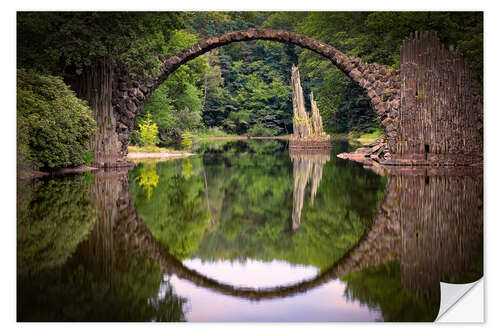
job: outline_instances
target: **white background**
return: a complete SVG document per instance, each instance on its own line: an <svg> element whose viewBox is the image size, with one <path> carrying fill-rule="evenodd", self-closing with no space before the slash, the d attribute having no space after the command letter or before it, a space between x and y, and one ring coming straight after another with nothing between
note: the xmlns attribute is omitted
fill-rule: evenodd
<svg viewBox="0 0 500 333"><path fill-rule="evenodd" d="M495 1L443 1L429 0L409 1L364 1L334 1L307 0L302 2L261 0L241 1L168 1L99 1L95 0L75 1L19 1L3 0L1 4L1 50L2 86L1 93L2 101L0 139L2 146L1 217L2 228L1 251L2 255L1 292L1 303L2 333L14 330L65 332L97 330L137 332L144 329L157 331L174 330L232 332L263 330L270 331L302 332L306 330L315 332L349 331L358 329L379 332L393 331L418 332L433 330L473 331L498 327L500 314L497 296L500 282L498 274L499 215L495 208L499 204L498 193L499 152L497 146L500 142L499 102L497 98L500 94L499 52L500 16ZM484 228L485 246L484 286L485 296L485 324L340 324L206 324L202 325L176 323L170 324L119 324L16 324L16 222L15 193L16 189L15 132L16 126L15 113L15 64L16 60L15 31L17 10L287 10L354 10L439 10L444 11L477 10L484 11L485 43L484 79L485 115L485 175L484 179L485 195L485 224ZM471 297L467 306L473 310L481 305L477 297Z"/></svg>

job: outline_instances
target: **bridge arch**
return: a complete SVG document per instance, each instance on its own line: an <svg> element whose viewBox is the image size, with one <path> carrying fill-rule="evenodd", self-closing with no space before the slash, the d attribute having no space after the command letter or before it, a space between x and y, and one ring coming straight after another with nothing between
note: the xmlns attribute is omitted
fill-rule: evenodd
<svg viewBox="0 0 500 333"><path fill-rule="evenodd" d="M149 97L154 90L167 79L169 75L182 65L191 60L213 49L236 42L255 40L267 40L296 45L314 52L328 59L362 89L364 95L369 101L371 106L376 113L384 131L388 137L396 137L396 132L392 127L393 120L397 117L400 106L400 79L398 70L374 63L367 63L356 57L349 57L334 47L310 38L285 30L267 29L261 30L252 28L247 30L231 32L219 36L211 37L172 55L158 55L161 62L160 73L157 77L150 76L142 81L132 81L127 73L117 69L117 79L113 82L112 101L113 110L116 121L116 130L122 153L126 153L130 133L134 128L135 119L144 107Z"/></svg>
<svg viewBox="0 0 500 333"><path fill-rule="evenodd" d="M254 301L289 297L294 295L301 294L325 284L334 279L342 277L345 273L358 271L368 266L375 266L399 258L400 229L399 222L391 220L392 201L387 201L388 193L386 192L375 217L357 243L329 268L312 278L291 284L265 288L240 287L218 281L187 267L178 259L170 253L169 249L154 237L144 220L139 216L129 189L127 170L123 170L118 173L102 171L95 173L96 189L93 193L94 200L99 207L111 208L118 213L99 217L98 223L108 224L112 231L113 242L117 253L133 253L145 255L150 259L161 264L165 273L172 274L197 286L227 295ZM98 244L102 238L98 236L99 228L95 228L90 239ZM102 200L101 196L116 199L114 200Z"/></svg>

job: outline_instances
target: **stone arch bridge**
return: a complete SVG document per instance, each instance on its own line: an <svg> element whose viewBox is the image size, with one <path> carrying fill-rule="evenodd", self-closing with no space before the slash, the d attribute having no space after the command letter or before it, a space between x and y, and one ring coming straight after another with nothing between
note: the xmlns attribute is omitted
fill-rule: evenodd
<svg viewBox="0 0 500 333"><path fill-rule="evenodd" d="M360 87L376 113L386 137L383 149L379 149L379 155L389 164L471 164L482 154L482 95L471 68L458 53L443 49L436 33L417 33L405 40L401 48L401 59L400 70L373 63L367 63L356 57L349 57L334 47L290 31L269 29L249 29L244 31L231 32L204 40L173 55L158 55L161 61L160 74L156 77L150 76L143 80L132 80L124 68L116 68L113 74L111 106L113 111L108 119L98 118L106 134L106 142L95 145L104 149L96 152L96 166L107 167L118 166L126 153L130 134L134 128L135 118L140 114L152 92L173 72L183 64L215 48L235 42L255 40L266 40L296 45L314 52L328 59Z"/></svg>

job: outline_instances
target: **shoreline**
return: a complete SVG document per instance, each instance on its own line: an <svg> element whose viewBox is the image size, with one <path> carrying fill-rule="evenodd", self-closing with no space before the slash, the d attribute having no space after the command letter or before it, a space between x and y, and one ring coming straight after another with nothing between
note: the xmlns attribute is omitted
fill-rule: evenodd
<svg viewBox="0 0 500 333"><path fill-rule="evenodd" d="M166 158L164 159L173 158L186 157L191 156L196 154L185 152L178 152L174 153L170 152L129 152L126 157L126 159L131 160L140 159L144 159L153 158L151 159Z"/></svg>
<svg viewBox="0 0 500 333"><path fill-rule="evenodd" d="M195 138L196 141L201 141L205 140L209 141L226 140L251 140L255 139L260 140L271 140L275 139L280 140L290 140L292 137L289 135L283 135L281 136L257 136L253 137L247 136L239 136L217 137ZM369 143L373 142L379 138L370 139L366 138L356 138L345 135L335 135L337 136L332 136L330 140L349 141L355 141L359 142L363 144L365 143Z"/></svg>
<svg viewBox="0 0 500 333"><path fill-rule="evenodd" d="M99 170L99 168L88 166L80 166L78 167L70 168L66 168L56 169L48 171L30 170L26 170L18 171L16 177L18 181L24 181L29 180L36 179L49 176L55 176L73 174L83 173L83 172Z"/></svg>
<svg viewBox="0 0 500 333"><path fill-rule="evenodd" d="M195 141L201 141L205 140L207 141L228 140L250 140L254 139L265 140L274 140L272 139L288 140L290 136L258 136L252 137L242 135L244 136L238 136L218 137L211 137L195 138Z"/></svg>

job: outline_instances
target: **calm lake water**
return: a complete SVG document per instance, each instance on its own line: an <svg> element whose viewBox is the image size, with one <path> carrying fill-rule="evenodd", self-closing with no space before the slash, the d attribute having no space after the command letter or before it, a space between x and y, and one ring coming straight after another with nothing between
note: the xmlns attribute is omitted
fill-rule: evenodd
<svg viewBox="0 0 500 333"><path fill-rule="evenodd" d="M217 141L198 144L192 148L196 155L185 159L140 162L134 169L108 172L101 171L62 178L51 178L18 183L17 196L17 317L18 321L305 321L433 321L439 312L440 296L439 282L466 283L479 279L483 273L483 188L482 169L419 169L371 170L352 162L335 158L338 153L354 149L346 142L335 142L332 151L310 154L288 152L286 140L250 140L246 141Z"/></svg>

